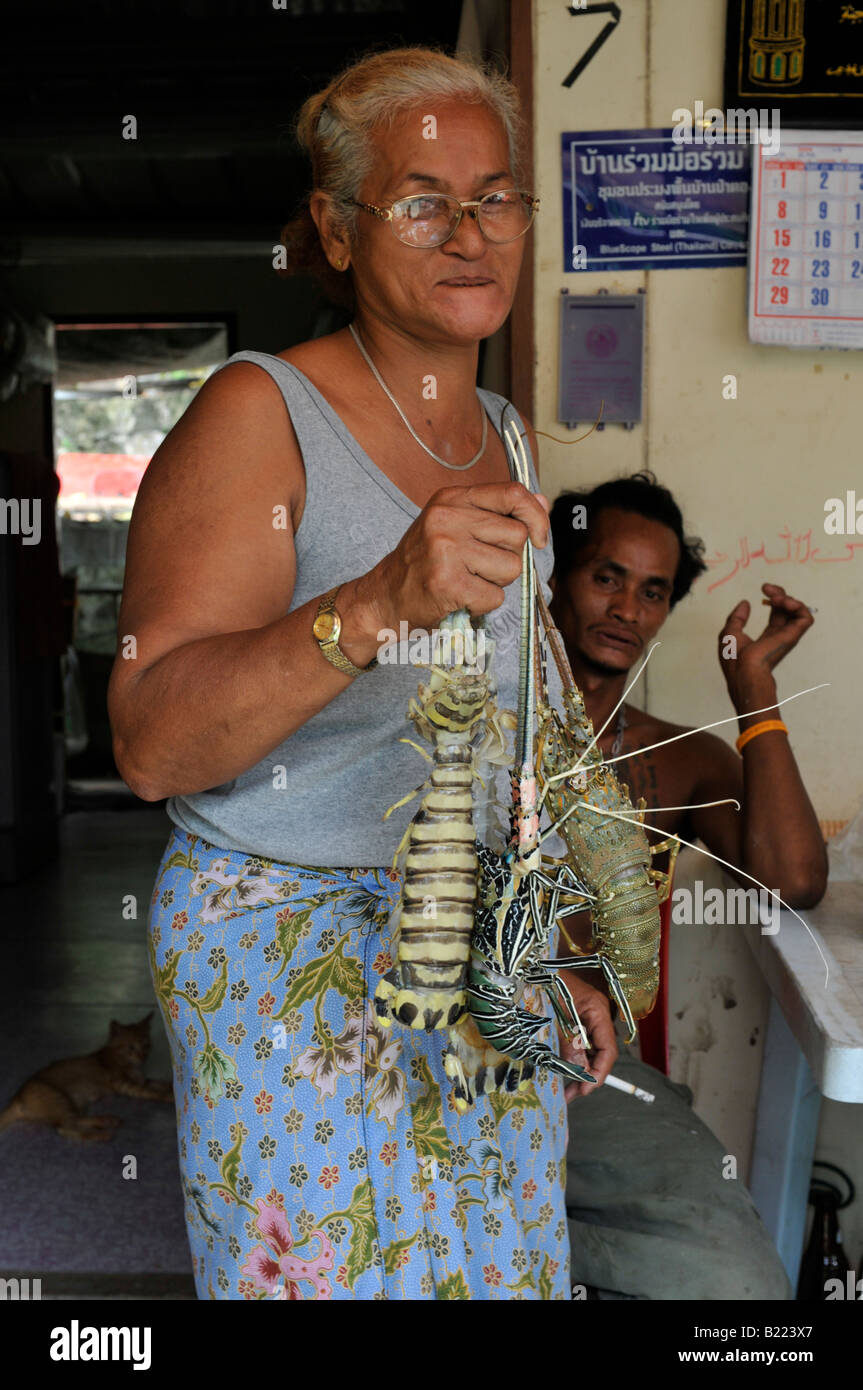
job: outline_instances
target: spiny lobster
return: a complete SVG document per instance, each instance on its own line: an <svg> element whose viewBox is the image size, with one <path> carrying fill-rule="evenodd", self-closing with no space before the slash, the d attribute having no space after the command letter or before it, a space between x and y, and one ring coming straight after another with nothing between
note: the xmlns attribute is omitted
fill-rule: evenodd
<svg viewBox="0 0 863 1390"><path fill-rule="evenodd" d="M454 666L434 665L428 686L419 686L419 702L412 700L408 711L415 727L435 748L428 788L394 858L394 867L406 842L407 849L396 929L398 936L398 963L380 980L375 997L376 1013L386 1027L393 1017L410 1026L430 1030L455 1025L466 1011L466 966L473 923L478 860L473 825L473 734L489 715L490 684L487 669L478 660L473 630L467 610L459 610L443 620L442 632L452 638L461 658ZM387 815L416 794L412 793L387 811Z"/></svg>
<svg viewBox="0 0 863 1390"><path fill-rule="evenodd" d="M454 1083L455 1104L463 1111L483 1092L525 1087L537 1067L548 1067L574 1081L596 1081L586 1069L560 1057L535 1036L549 1021L521 1006L526 986L543 987L563 1034L588 1044L562 969L600 968L634 1038L634 1019L650 1012L658 987L659 916L656 881L670 879L649 869L650 849L626 792L605 767L564 651L537 584L532 545L526 541L522 559L519 691L509 846L500 854L475 840L471 813L475 742L484 720L501 728L505 713L494 709L488 675L462 663L447 670L437 665L409 711L416 727L435 746L429 789L406 833L407 852L398 920L397 963L378 985L375 1008L383 1025L395 1018L416 1028L450 1029L444 1067ZM594 929L593 950L556 959L551 955L558 921L588 905ZM563 721L549 704L539 616L562 678L566 717ZM513 476L529 488L529 474L520 433L504 431ZM569 851L564 860L544 859L540 845L558 829ZM472 624L466 610L446 618L445 626L467 633ZM538 818L545 802L554 820L542 835Z"/></svg>

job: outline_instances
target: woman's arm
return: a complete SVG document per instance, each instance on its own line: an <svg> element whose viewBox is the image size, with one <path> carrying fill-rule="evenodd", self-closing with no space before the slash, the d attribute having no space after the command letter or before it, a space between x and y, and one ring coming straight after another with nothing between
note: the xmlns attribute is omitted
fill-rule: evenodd
<svg viewBox="0 0 863 1390"><path fill-rule="evenodd" d="M252 364L236 363L210 379L152 459L139 492L130 529L117 654L107 697L117 766L129 787L145 800L194 793L227 781L256 763L339 694L352 680L326 661L311 631L318 597L287 615L297 572L290 520L298 514L304 483L302 456L282 398L271 379ZM427 627L460 605L479 615L501 605L504 586L517 577L525 537L542 546L547 536L547 515L519 484L447 487L436 493L395 550L369 572L343 585L337 602L344 629L339 644L354 664L365 667L376 653L381 629L398 627L399 618ZM274 526L274 508L286 508L288 528Z"/></svg>
<svg viewBox="0 0 863 1390"><path fill-rule="evenodd" d="M317 600L285 616L297 574L292 526L304 488L303 464L293 428L276 385L253 364L235 364L212 377L154 456L139 491L130 528L117 653L108 695L117 766L130 787L145 800L196 792L229 779L255 763L341 691L351 680L324 659L311 632ZM340 594L340 611L346 619L345 651L360 665L369 663L377 646L373 633L367 637L355 582ZM281 525L274 524L278 507L285 508Z"/></svg>

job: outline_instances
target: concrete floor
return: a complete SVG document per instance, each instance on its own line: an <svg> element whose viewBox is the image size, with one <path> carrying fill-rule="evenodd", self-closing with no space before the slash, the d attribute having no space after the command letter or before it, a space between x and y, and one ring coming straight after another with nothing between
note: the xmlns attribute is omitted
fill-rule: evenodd
<svg viewBox="0 0 863 1390"><path fill-rule="evenodd" d="M170 1077L170 1054L154 998L145 948L146 917L154 879L170 826L164 811L116 796L106 798L102 788L90 803L115 809L72 810L62 818L60 858L17 884L0 886L0 938L4 968L0 1017L0 1110L26 1078L51 1061L93 1052L106 1042L111 1018L130 1024L154 1009L148 1075ZM99 1103L98 1111L123 1116L113 1140L100 1144L70 1142L47 1128L14 1126L0 1133L0 1277L41 1278L41 1298L194 1298L190 1257L186 1243L173 1107L118 1097ZM138 1181L122 1181L122 1158L132 1152L138 1160ZM123 917L123 902L131 893L136 899L136 919ZM77 795L72 805L87 806L87 796Z"/></svg>

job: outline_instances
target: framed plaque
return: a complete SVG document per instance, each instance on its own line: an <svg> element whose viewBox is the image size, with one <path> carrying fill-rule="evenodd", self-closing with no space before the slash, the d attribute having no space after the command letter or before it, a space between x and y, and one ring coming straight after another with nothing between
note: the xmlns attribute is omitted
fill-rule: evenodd
<svg viewBox="0 0 863 1390"><path fill-rule="evenodd" d="M728 0L725 77L725 108L768 107L778 111L782 126L813 127L833 126L850 129L863 124L863 4L837 0Z"/></svg>
<svg viewBox="0 0 863 1390"><path fill-rule="evenodd" d="M590 295L571 295L564 289L560 299L560 336L558 420L573 429L579 424L592 423L601 418L601 424L618 423L630 427L642 420L644 294L614 296L602 294Z"/></svg>

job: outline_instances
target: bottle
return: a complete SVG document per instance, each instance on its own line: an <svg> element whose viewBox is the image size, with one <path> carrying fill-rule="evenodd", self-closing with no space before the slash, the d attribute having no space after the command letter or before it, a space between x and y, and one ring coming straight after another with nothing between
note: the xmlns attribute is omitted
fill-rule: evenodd
<svg viewBox="0 0 863 1390"><path fill-rule="evenodd" d="M809 1242L801 1263L797 1292L797 1301L825 1301L830 1290L825 1287L829 1280L840 1280L843 1291L843 1297L847 1297L848 1282L847 1277L851 1267L843 1247L837 1212L843 1203L840 1191L826 1180L815 1178L810 1189L809 1201L815 1207Z"/></svg>

